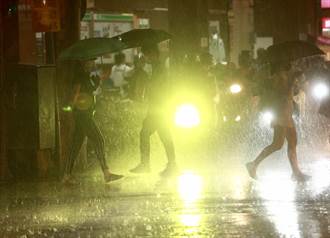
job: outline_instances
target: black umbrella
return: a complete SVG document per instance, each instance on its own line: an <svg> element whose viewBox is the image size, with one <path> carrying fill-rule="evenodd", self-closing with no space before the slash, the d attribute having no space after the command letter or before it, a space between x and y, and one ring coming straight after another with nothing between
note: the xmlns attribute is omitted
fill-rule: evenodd
<svg viewBox="0 0 330 238"><path fill-rule="evenodd" d="M129 31L122 34L116 36L111 39L114 39L119 40L124 43L127 47L127 48L131 48L140 47L144 45L148 45L157 44L164 41L171 39L171 35L165 31L161 30L153 29L134 29Z"/></svg>
<svg viewBox="0 0 330 238"><path fill-rule="evenodd" d="M266 53L267 57L267 61L272 64L272 63L283 62L283 61L288 62L294 61L300 59L307 57L321 55L322 55L326 54L315 45L305 41L301 41L297 40L298 41L289 41L277 44L275 44L267 48L267 52Z"/></svg>
<svg viewBox="0 0 330 238"><path fill-rule="evenodd" d="M62 60L87 60L95 58L102 55L120 51L128 47L122 42L117 39L109 38L89 38L91 39L87 39L81 40L75 43L71 46L63 51L60 55L59 59Z"/></svg>

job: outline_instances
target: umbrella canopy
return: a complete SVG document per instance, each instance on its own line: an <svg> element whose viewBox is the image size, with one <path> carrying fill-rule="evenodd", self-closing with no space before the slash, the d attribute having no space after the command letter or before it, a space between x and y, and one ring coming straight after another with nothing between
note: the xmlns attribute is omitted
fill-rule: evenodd
<svg viewBox="0 0 330 238"><path fill-rule="evenodd" d="M286 62L294 61L302 58L319 55L323 55L326 54L315 45L304 41L287 41L289 42L278 43L280 44L275 44L267 48L267 60L269 63Z"/></svg>
<svg viewBox="0 0 330 238"><path fill-rule="evenodd" d="M102 55L111 53L119 51L128 47L122 42L117 39L111 38L89 38L91 39L87 39L81 40L75 43L71 46L63 51L60 55L59 59L62 60L87 60L95 58Z"/></svg>
<svg viewBox="0 0 330 238"><path fill-rule="evenodd" d="M114 39L119 40L124 43L127 47L127 48L131 48L140 47L147 44L157 44L163 41L165 41L171 39L171 35L165 31L161 30L153 29L134 29L132 30L116 36L111 39Z"/></svg>

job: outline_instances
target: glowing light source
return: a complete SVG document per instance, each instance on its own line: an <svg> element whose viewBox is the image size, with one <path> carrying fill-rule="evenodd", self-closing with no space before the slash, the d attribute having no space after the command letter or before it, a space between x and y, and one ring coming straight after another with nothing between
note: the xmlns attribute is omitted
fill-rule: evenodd
<svg viewBox="0 0 330 238"><path fill-rule="evenodd" d="M192 128L198 126L200 123L200 117L198 109L193 105L191 104L184 104L180 106L179 106L175 114L175 124L180 127L185 128Z"/></svg>
<svg viewBox="0 0 330 238"><path fill-rule="evenodd" d="M257 187L257 190L260 196L264 200L263 202L269 217L270 217L281 237L301 237L299 231L298 218L298 214L295 202L295 191L296 187L295 183L291 182L289 177L282 173L268 171L270 172L268 176L263 178L259 183Z"/></svg>
<svg viewBox="0 0 330 238"><path fill-rule="evenodd" d="M239 114L237 117L236 115L235 121L238 122L241 120L241 116Z"/></svg>
<svg viewBox="0 0 330 238"><path fill-rule="evenodd" d="M198 214L183 214L179 216L179 219L180 223L184 226L183 229L183 233L188 235L189 233L189 236L192 235L198 234L200 227L201 220L201 216Z"/></svg>
<svg viewBox="0 0 330 238"><path fill-rule="evenodd" d="M66 112L71 112L73 110L71 106L64 106L66 107L62 107L62 110Z"/></svg>
<svg viewBox="0 0 330 238"><path fill-rule="evenodd" d="M186 172L179 177L178 186L178 191L180 195L181 198L186 202L193 202L199 199L201 195L202 189L202 178L199 176L190 172Z"/></svg>
<svg viewBox="0 0 330 238"><path fill-rule="evenodd" d="M321 100L329 96L329 87L324 83L318 83L314 85L313 90L313 95L316 99Z"/></svg>
<svg viewBox="0 0 330 238"><path fill-rule="evenodd" d="M191 214L185 214L180 216L181 223L185 226L190 227L195 227L199 226L201 217L199 216L201 215Z"/></svg>
<svg viewBox="0 0 330 238"><path fill-rule="evenodd" d="M274 114L270 111L265 111L267 112L262 113L262 119L263 123L264 123L268 125L272 123L270 122L272 122L274 118Z"/></svg>
<svg viewBox="0 0 330 238"><path fill-rule="evenodd" d="M242 87L238 84L234 84L230 86L230 91L232 94L236 94L241 92L242 91Z"/></svg>

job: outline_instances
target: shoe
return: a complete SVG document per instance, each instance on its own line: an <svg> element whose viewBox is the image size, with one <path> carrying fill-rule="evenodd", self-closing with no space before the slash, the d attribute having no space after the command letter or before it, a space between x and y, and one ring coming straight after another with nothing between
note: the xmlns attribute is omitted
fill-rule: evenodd
<svg viewBox="0 0 330 238"><path fill-rule="evenodd" d="M130 172L139 174L142 173L149 173L151 172L150 165L146 163L141 163L134 168L130 170Z"/></svg>
<svg viewBox="0 0 330 238"><path fill-rule="evenodd" d="M179 174L179 170L176 164L175 163L173 164L168 164L166 168L161 172L158 174L162 177L170 177L177 176Z"/></svg>
<svg viewBox="0 0 330 238"><path fill-rule="evenodd" d="M256 180L257 180L257 173L256 175L257 169L253 162L248 162L250 163L246 163L246 168L248 172L250 177Z"/></svg>
<svg viewBox="0 0 330 238"><path fill-rule="evenodd" d="M296 174L292 174L291 178L293 181L300 182L306 182L311 179L311 176L304 174L300 172L301 173Z"/></svg>
<svg viewBox="0 0 330 238"><path fill-rule="evenodd" d="M79 183L70 175L64 175L61 182L65 185L76 185Z"/></svg>
<svg viewBox="0 0 330 238"><path fill-rule="evenodd" d="M110 172L106 172L105 174L104 172L104 179L106 183L118 180L124 177L125 176L121 175L114 174Z"/></svg>

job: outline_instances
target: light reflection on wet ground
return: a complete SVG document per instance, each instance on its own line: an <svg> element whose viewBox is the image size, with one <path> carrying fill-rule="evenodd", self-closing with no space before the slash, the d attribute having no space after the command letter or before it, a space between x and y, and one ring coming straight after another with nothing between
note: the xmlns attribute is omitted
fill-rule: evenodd
<svg viewBox="0 0 330 238"><path fill-rule="evenodd" d="M249 180L243 166L229 169L211 173L188 171L178 178L168 181L160 181L156 175L140 176L130 175L121 181L108 185L103 184L100 180L83 179L81 185L74 187L64 187L58 183L19 183L15 185L0 185L0 231L1 237L109 237L330 237L330 159L325 157L310 162L305 166L313 177L307 184L298 184L290 181L290 172L286 169L273 169L268 165L262 168L260 181L254 182Z"/></svg>

